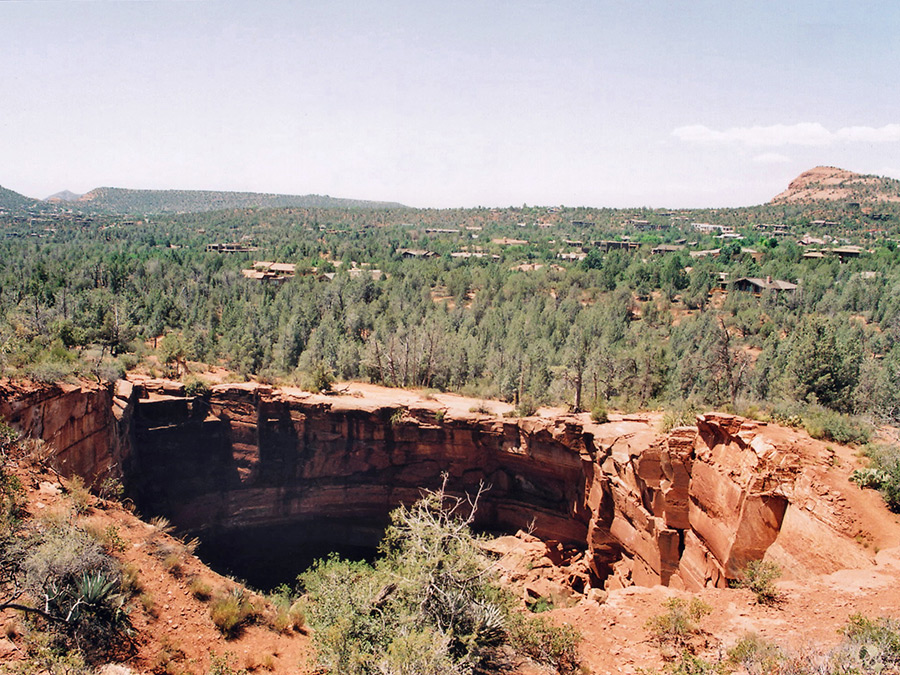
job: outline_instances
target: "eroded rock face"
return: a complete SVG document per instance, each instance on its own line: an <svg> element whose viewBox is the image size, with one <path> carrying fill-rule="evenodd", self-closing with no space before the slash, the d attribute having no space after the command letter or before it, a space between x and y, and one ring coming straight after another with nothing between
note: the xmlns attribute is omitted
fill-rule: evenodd
<svg viewBox="0 0 900 675"><path fill-rule="evenodd" d="M131 446L129 435L131 419L134 408L132 384L123 380L112 387L84 383L76 385L63 383L50 385L4 381L0 383L0 417L29 437L45 441L48 446L48 460L54 469L67 476L82 475L90 484L108 476L121 478L127 470Z"/></svg>
<svg viewBox="0 0 900 675"><path fill-rule="evenodd" d="M834 495L823 489L795 447L776 440L764 424L724 414L698 415L697 424L660 435L644 417L624 417L598 426L585 416L509 419L450 410L432 402L397 407L350 396L327 397L251 384L214 386L208 400L186 397L179 384L155 381L115 387L51 388L24 396L5 388L0 411L26 431L56 444L60 464L92 478L120 465L142 512L166 514L180 529L220 535L258 527L289 526L360 543L376 537L392 507L417 500L422 488L438 488L446 473L450 492L473 495L481 485L491 486L481 497L476 526L510 533L522 530L569 551L581 550L567 572L584 593L592 587L665 584L688 589L726 585L751 560L767 557L780 563L789 577L870 564L869 556L846 535Z"/></svg>
<svg viewBox="0 0 900 675"><path fill-rule="evenodd" d="M331 520L385 521L386 514L399 503L416 501L422 488L437 488L446 472L451 492L474 494L481 485L489 486L479 504L477 525L508 531L531 527L536 534L569 542L585 542L589 515L584 507L583 439L573 419L546 420L460 419L445 417L439 424L433 410L378 407L356 399L309 400L256 385L215 386L208 403L161 396L138 404L135 486L140 504L167 514L179 526L195 530Z"/></svg>

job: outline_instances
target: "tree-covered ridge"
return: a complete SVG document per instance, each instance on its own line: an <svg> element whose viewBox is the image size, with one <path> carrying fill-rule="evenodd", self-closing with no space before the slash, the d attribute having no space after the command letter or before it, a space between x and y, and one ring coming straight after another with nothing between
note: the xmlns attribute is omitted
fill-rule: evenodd
<svg viewBox="0 0 900 675"><path fill-rule="evenodd" d="M123 222L107 217L23 228L0 242L0 364L6 371L52 378L76 368L102 375L110 354L129 367L155 350L162 364L197 360L223 364L247 376L304 381L313 372L398 386L423 386L504 398L526 407L543 402L564 402L586 409L599 402L627 408L687 401L700 405L782 401L809 403L887 418L900 418L900 256L893 241L900 219L887 208L876 220L844 204L825 208L792 206L665 213L655 210L567 209L350 210L301 208L218 212ZM241 275L256 259L294 263L297 275L279 284L266 284ZM744 293L731 283L746 277L797 283L796 293ZM797 241L808 233L831 237L821 257L808 258ZM692 222L728 224L745 239L735 241L693 228ZM210 243L246 242L255 252L224 254L206 251ZM846 243L862 244L859 256L842 259L828 250ZM604 250L600 243L630 238L633 248ZM783 225L789 234L772 236L771 223ZM674 246L669 252L652 253L664 241ZM638 220L667 227L650 231Z"/></svg>
<svg viewBox="0 0 900 675"><path fill-rule="evenodd" d="M298 207L321 208L388 208L402 206L394 203L336 198L319 195L293 195L197 190L148 190L102 187L93 190L80 197L75 204L78 208L124 215L205 212L229 209Z"/></svg>
<svg viewBox="0 0 900 675"><path fill-rule="evenodd" d="M26 209L32 207L36 204L36 200L32 199L8 189L0 186L0 210L11 211L17 211Z"/></svg>

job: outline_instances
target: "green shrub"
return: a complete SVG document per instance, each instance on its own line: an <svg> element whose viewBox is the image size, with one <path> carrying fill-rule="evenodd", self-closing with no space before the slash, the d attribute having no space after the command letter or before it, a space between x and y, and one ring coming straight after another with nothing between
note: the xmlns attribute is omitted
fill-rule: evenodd
<svg viewBox="0 0 900 675"><path fill-rule="evenodd" d="M577 630L567 624L557 626L545 617L526 617L520 614L513 614L509 626L509 642L515 648L540 663L554 667L561 673L572 673L577 671L579 666L578 649L581 637Z"/></svg>
<svg viewBox="0 0 900 675"><path fill-rule="evenodd" d="M16 529L20 523L25 503L24 490L19 478L8 469L9 456L18 448L19 434L0 419L0 537Z"/></svg>
<svg viewBox="0 0 900 675"><path fill-rule="evenodd" d="M847 641L852 647L850 651L861 659L863 672L883 672L890 668L895 668L900 665L900 622L894 619L885 618L871 619L859 614L855 614L850 617L847 624L842 631Z"/></svg>
<svg viewBox="0 0 900 675"><path fill-rule="evenodd" d="M212 596L213 592L211 585L199 577L193 577L190 581L188 586L189 590L194 597L199 600L205 602Z"/></svg>
<svg viewBox="0 0 900 675"><path fill-rule="evenodd" d="M749 675L766 675L776 672L784 657L782 650L774 644L765 640L754 633L746 633L727 653L729 662L746 670Z"/></svg>
<svg viewBox="0 0 900 675"><path fill-rule="evenodd" d="M813 407L803 415L803 426L812 438L823 440L828 440L843 444L860 444L867 443L871 437L871 425L857 418L820 407Z"/></svg>
<svg viewBox="0 0 900 675"><path fill-rule="evenodd" d="M247 671L243 669L235 669L231 664L234 656L228 653L221 656L217 655L214 651L210 653L210 665L206 675L246 675Z"/></svg>
<svg viewBox="0 0 900 675"><path fill-rule="evenodd" d="M781 573L781 568L775 563L770 561L758 560L749 562L744 569L738 583L740 587L749 589L753 592L758 603L770 605L775 604L780 601L781 595L774 585Z"/></svg>
<svg viewBox="0 0 900 675"><path fill-rule="evenodd" d="M662 432L667 433L676 427L687 426L691 426L696 424L696 417L699 411L694 405L684 405L665 412L661 421L660 426Z"/></svg>
<svg viewBox="0 0 900 675"><path fill-rule="evenodd" d="M210 614L213 621L222 634L229 638L233 638L240 634L244 626L255 617L255 611L251 603L245 596L243 589L235 588L214 598L210 606Z"/></svg>
<svg viewBox="0 0 900 675"><path fill-rule="evenodd" d="M119 479L112 477L106 477L101 483L98 492L99 496L104 500L121 501L124 496L124 487L122 483Z"/></svg>
<svg viewBox="0 0 900 675"><path fill-rule="evenodd" d="M203 379L190 374L184 380L184 388L186 396L197 397L205 397L209 395L211 390L209 384Z"/></svg>
<svg viewBox="0 0 900 675"><path fill-rule="evenodd" d="M729 672L728 663L712 662L686 651L682 651L675 660L665 665L664 672L668 675L724 675Z"/></svg>
<svg viewBox="0 0 900 675"><path fill-rule="evenodd" d="M143 587L140 578L140 572L138 567L131 563L127 563L122 566L121 574L120 591L126 598L132 596L141 591Z"/></svg>
<svg viewBox="0 0 900 675"><path fill-rule="evenodd" d="M56 619L47 626L52 630L57 631L64 639L102 651L118 641L122 632L128 628L127 616L124 610L125 597L121 592L121 572L117 561L108 555L94 538L70 524L34 535L34 541L29 541L20 565L23 587L29 597L36 600L45 613Z"/></svg>
<svg viewBox="0 0 900 675"><path fill-rule="evenodd" d="M603 402L598 402L592 407L590 416L593 421L597 423L604 423L608 422L608 412L606 406Z"/></svg>
<svg viewBox="0 0 900 675"><path fill-rule="evenodd" d="M539 407L537 401L524 395L514 410L514 416L519 417L527 417L535 415Z"/></svg>
<svg viewBox="0 0 900 675"><path fill-rule="evenodd" d="M391 427L396 427L402 424L406 411L402 408L397 408L391 415L389 420Z"/></svg>
<svg viewBox="0 0 900 675"><path fill-rule="evenodd" d="M158 613L155 600L151 594L145 592L140 595L139 600L144 611L151 616L156 617Z"/></svg>
<svg viewBox="0 0 900 675"><path fill-rule="evenodd" d="M272 621L272 628L278 632L284 632L301 629L305 624L305 617L300 600L288 586L283 584L267 597L274 611L274 617Z"/></svg>
<svg viewBox="0 0 900 675"><path fill-rule="evenodd" d="M76 514L82 515L88 512L90 508L91 498L91 494L80 475L75 475L67 480L66 489Z"/></svg>
<svg viewBox="0 0 900 675"><path fill-rule="evenodd" d="M671 598L662 604L667 609L665 613L653 616L644 624L661 646L670 645L682 650L688 645L690 638L699 632L699 621L712 611L711 607L697 597L693 597L689 602L681 598Z"/></svg>
<svg viewBox="0 0 900 675"><path fill-rule="evenodd" d="M317 562L298 579L306 593L305 614L312 628L320 664L326 672L356 675L375 673L427 673L470 674L505 642L522 653L569 673L575 668L578 636L570 627L554 627L547 619L513 611L516 601L496 585L494 567L479 547L469 527L473 513L467 500L451 498L442 490L428 494L412 506L394 510L375 564L344 561L335 556Z"/></svg>
<svg viewBox="0 0 900 675"><path fill-rule="evenodd" d="M305 375L302 379L302 386L309 391L314 392L331 392L333 387L334 377L331 371L323 364L319 362L313 370Z"/></svg>
<svg viewBox="0 0 900 675"><path fill-rule="evenodd" d="M849 477L849 481L853 482L863 489L881 489L882 485L889 479L889 475L885 472L879 469L868 467L870 468L855 469Z"/></svg>
<svg viewBox="0 0 900 675"><path fill-rule="evenodd" d="M162 563L165 570L174 577L178 578L183 574L182 557L178 552L172 552L165 556Z"/></svg>
<svg viewBox="0 0 900 675"><path fill-rule="evenodd" d="M850 478L862 487L871 487L880 491L888 507L894 511L900 511L900 446L884 444L872 445L865 446L863 452L870 460L871 467L854 471Z"/></svg>

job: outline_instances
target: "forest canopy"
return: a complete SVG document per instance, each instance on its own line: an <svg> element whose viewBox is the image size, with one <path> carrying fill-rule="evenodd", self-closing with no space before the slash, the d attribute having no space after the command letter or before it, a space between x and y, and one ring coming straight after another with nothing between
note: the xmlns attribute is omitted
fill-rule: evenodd
<svg viewBox="0 0 900 675"><path fill-rule="evenodd" d="M607 404L628 409L674 403L719 406L748 402L790 402L896 421L900 414L900 258L895 242L900 218L886 206L876 220L843 204L815 208L793 205L675 213L646 210L539 208L428 210L404 209L256 209L131 219L62 213L33 219L0 218L0 366L6 374L56 380L75 372L111 379L153 354L174 375L192 361L224 365L245 377L304 382L311 376L366 380L391 386L434 388L508 400L523 406L563 402L581 410ZM242 272L262 260L293 264L294 274L272 280L246 278ZM793 289L741 287L746 281L781 280ZM231 242L239 243L236 254L207 249ZM716 223L726 229L703 231L691 223ZM846 256L834 253L852 243L859 246Z"/></svg>

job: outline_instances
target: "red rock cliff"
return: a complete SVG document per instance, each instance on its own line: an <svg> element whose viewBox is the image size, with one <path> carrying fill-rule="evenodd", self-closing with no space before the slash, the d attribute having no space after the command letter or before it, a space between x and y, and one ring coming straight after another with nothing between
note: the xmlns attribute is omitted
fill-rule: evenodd
<svg viewBox="0 0 900 675"><path fill-rule="evenodd" d="M115 391L96 387L57 387L29 393L5 387L0 412L29 433L54 444L58 465L92 478L120 465L144 513L165 513L181 528L203 532L300 523L319 530L350 519L382 523L390 508L417 499L420 489L437 487L446 472L452 492L474 493L482 483L490 486L478 510L478 525L493 530L532 529L537 536L583 547L594 585L666 584L691 589L728 583L748 561L765 556L780 563L790 577L869 564L870 556L850 538L843 519L841 497L819 480L826 459L816 457L809 440L793 432L778 433L759 423L723 414L699 415L697 424L660 435L644 417L623 418L595 425L585 415L514 419L448 409L430 400L396 406L350 396L324 397L252 384L215 386L208 400L188 398L177 385L150 382L138 388L155 394L136 403L129 384L120 383Z"/></svg>

